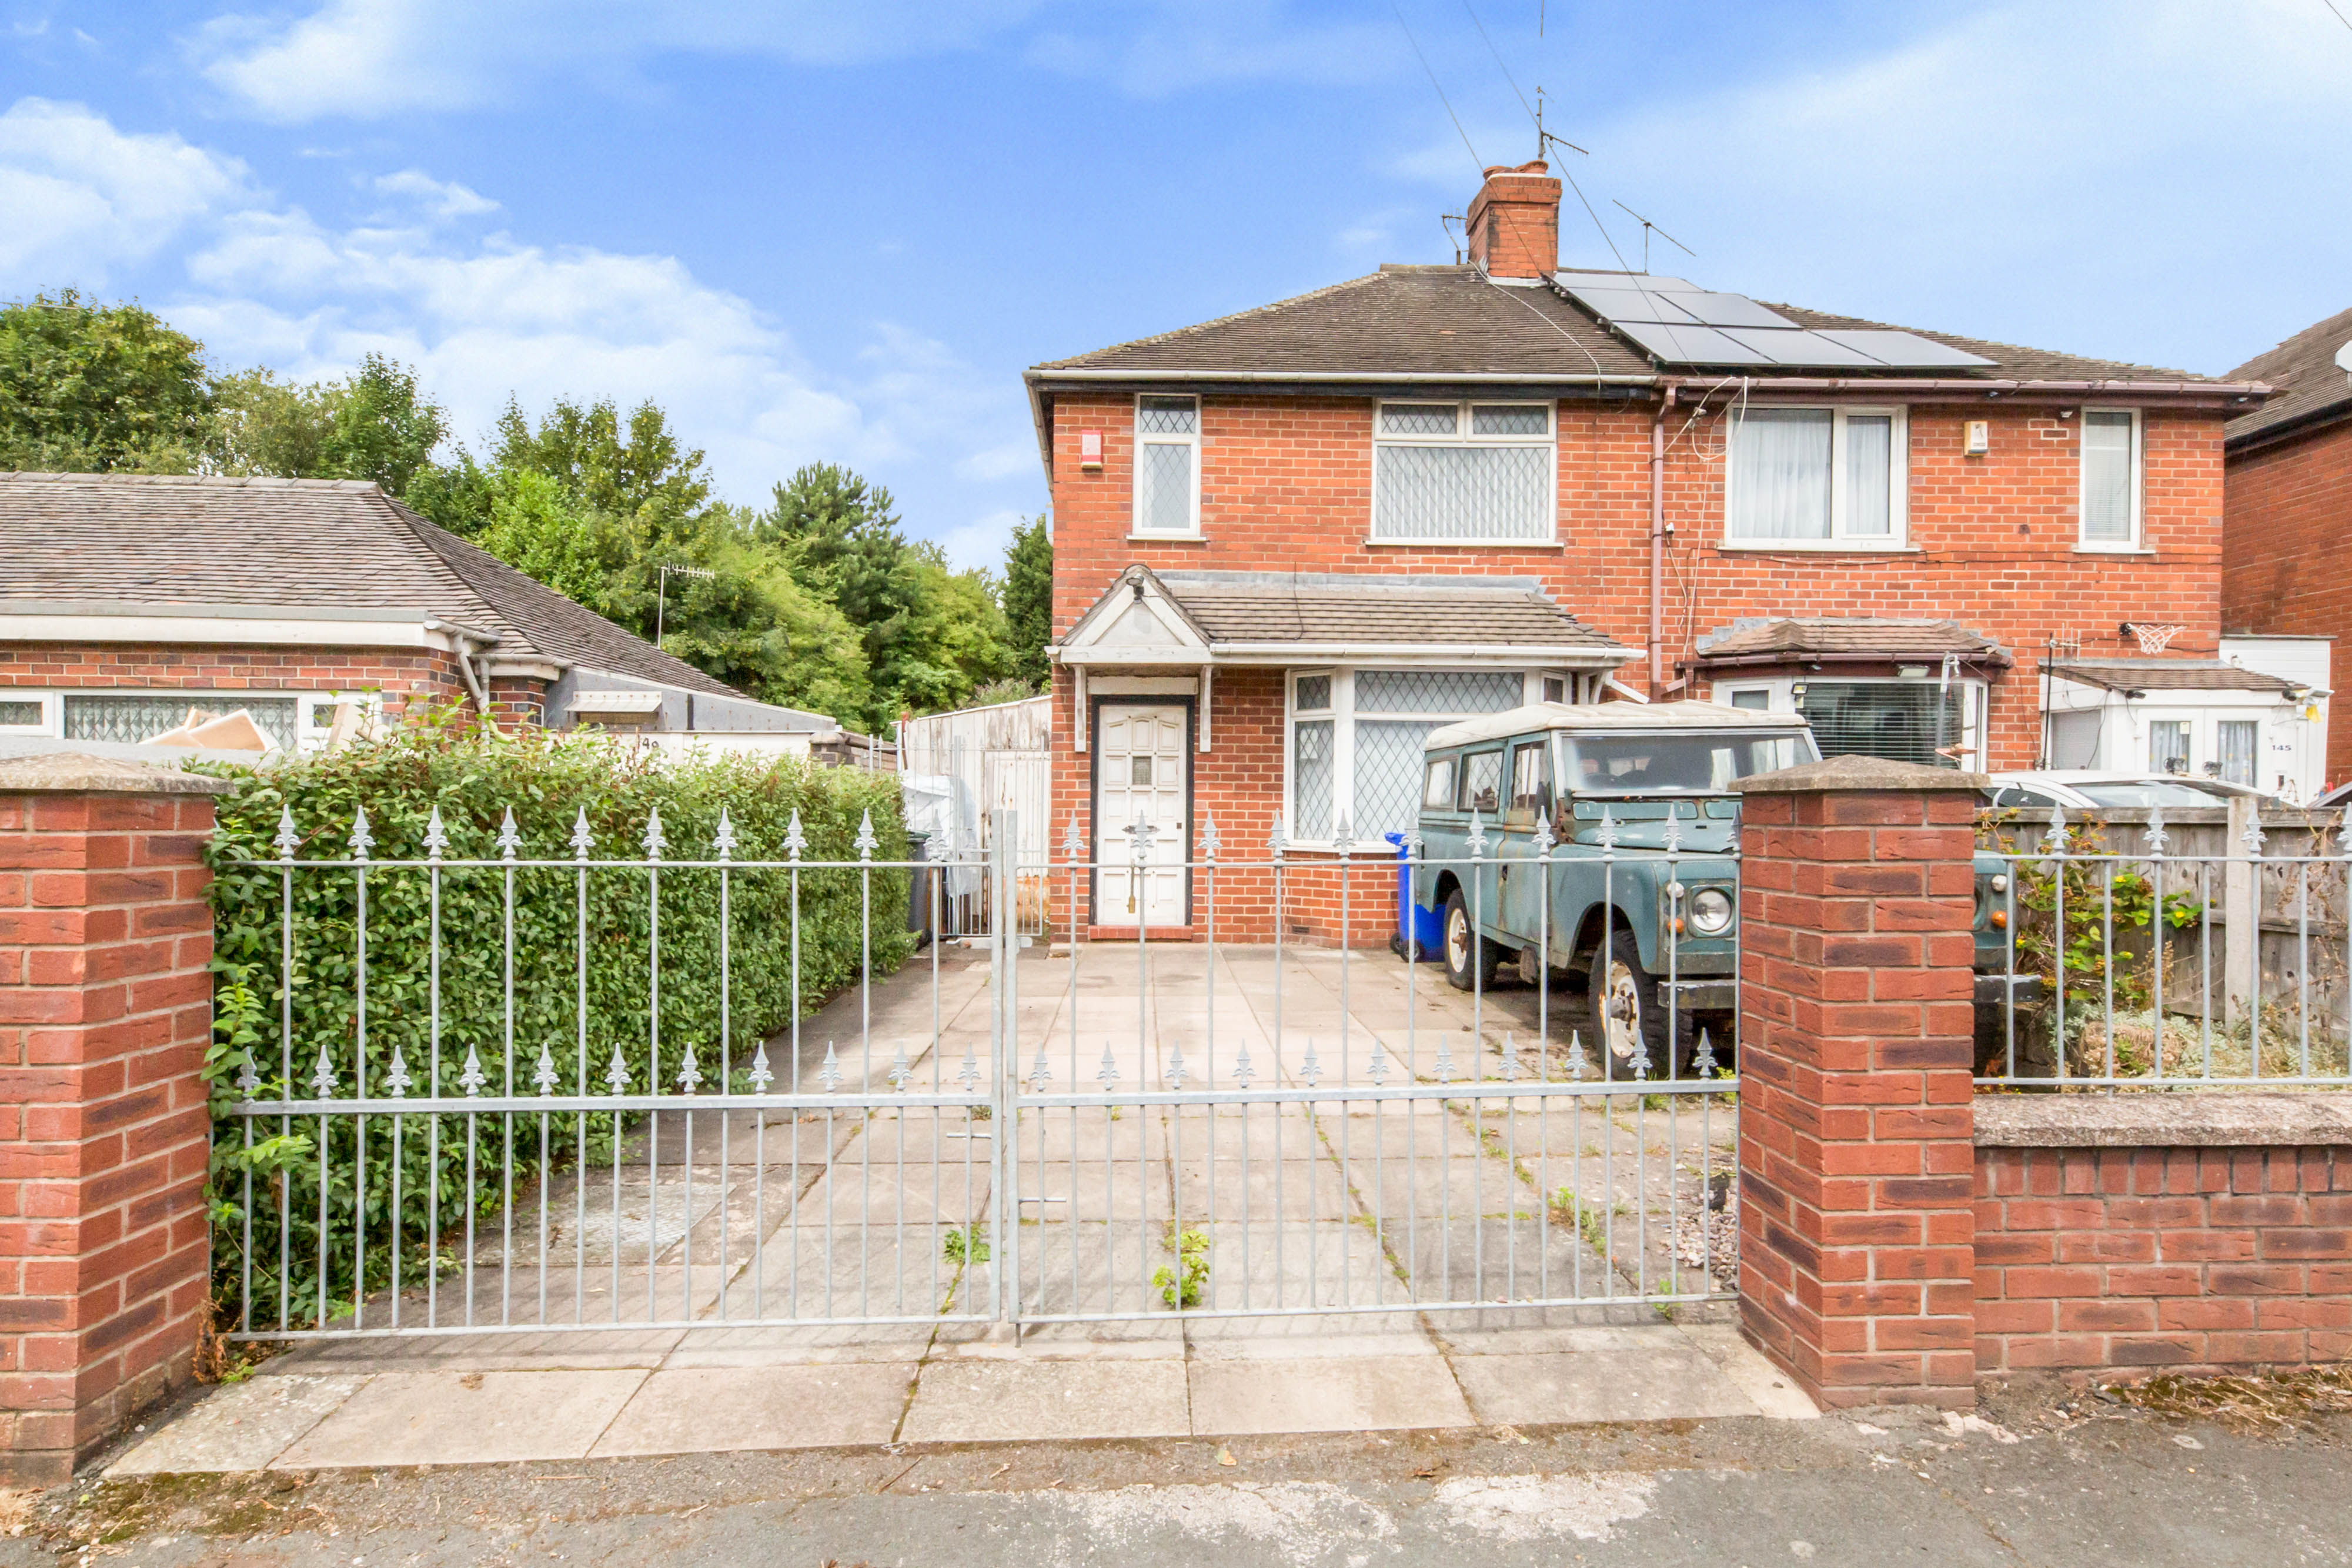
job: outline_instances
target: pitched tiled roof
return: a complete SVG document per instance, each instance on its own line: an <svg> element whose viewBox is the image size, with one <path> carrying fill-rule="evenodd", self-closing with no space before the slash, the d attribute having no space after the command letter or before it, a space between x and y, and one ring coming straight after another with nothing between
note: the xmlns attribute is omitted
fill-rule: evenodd
<svg viewBox="0 0 2352 1568"><path fill-rule="evenodd" d="M2231 372L2232 379L2261 380L2279 390L2260 410L2240 416L2226 426L2226 440L2232 445L2295 424L2352 415L2352 377L2335 362L2336 354L2352 340L2352 308L2315 324Z"/></svg>
<svg viewBox="0 0 2352 1568"><path fill-rule="evenodd" d="M7 473L0 475L0 612L15 601L247 607L426 613L495 637L500 654L544 658L712 695L740 694L415 515L368 482Z"/></svg>
<svg viewBox="0 0 2352 1568"><path fill-rule="evenodd" d="M1471 266L1397 267L1261 308L1032 368L1033 377L1050 383L1056 371L1170 372L1321 373L1643 378L1656 371L1649 358L1551 287L1490 283ZM1936 371L1941 379L1990 380L2221 382L2179 371L2002 344L1782 305L1771 306L1803 326L1908 330L1990 360L1991 365Z"/></svg>
<svg viewBox="0 0 2352 1568"><path fill-rule="evenodd" d="M1460 644L1467 643L1601 650L1616 648L1613 641L1561 609L1525 578L1435 581L1387 576L1164 571L1158 580L1213 643L1265 643Z"/></svg>
<svg viewBox="0 0 2352 1568"><path fill-rule="evenodd" d="M2245 690L2284 694L2303 689L2296 683L2213 660L2184 659L2112 660L2108 661L2078 661L2052 664L2053 676L2110 690Z"/></svg>
<svg viewBox="0 0 2352 1568"><path fill-rule="evenodd" d="M1874 618L1779 618L1736 625L1712 641L1702 639L1696 654L1701 662L1775 654L1792 656L1846 655L1881 658L1940 657L1948 652L2007 664L2010 657L1999 644L1955 621Z"/></svg>

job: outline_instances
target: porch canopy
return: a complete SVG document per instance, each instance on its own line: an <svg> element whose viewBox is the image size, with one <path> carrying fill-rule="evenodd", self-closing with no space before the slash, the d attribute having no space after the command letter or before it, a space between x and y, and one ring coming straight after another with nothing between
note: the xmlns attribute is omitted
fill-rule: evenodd
<svg viewBox="0 0 2352 1568"><path fill-rule="evenodd" d="M1984 679L2013 664L2011 657L2000 644L1956 621L1861 617L1784 617L1740 622L1710 638L1700 638L1691 665L1710 676L1734 671L1795 668L1819 670L1898 665L1926 662L1939 665L1946 655L1957 655L1966 672Z"/></svg>

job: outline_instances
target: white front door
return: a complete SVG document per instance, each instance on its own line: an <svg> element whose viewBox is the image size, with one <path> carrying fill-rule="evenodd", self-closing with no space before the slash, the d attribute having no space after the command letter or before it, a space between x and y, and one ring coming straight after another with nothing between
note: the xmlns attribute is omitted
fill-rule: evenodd
<svg viewBox="0 0 2352 1568"><path fill-rule="evenodd" d="M1186 813L1189 751L1188 711L1181 706L1105 705L1101 707L1096 768L1099 857L1096 924L1108 926L1173 926L1185 925L1185 862L1189 857ZM1152 831L1148 857L1139 880L1136 873L1135 834L1138 822L1148 822Z"/></svg>

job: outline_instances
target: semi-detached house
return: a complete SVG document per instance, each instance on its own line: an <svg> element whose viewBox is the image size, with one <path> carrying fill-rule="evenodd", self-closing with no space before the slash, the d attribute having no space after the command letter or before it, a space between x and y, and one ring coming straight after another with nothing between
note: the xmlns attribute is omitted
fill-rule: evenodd
<svg viewBox="0 0 2352 1568"><path fill-rule="evenodd" d="M1422 737L1444 722L1533 700L1693 696L1805 712L1828 747L1995 768L2033 767L2047 750L2051 697L2068 664L2136 668L2148 628L2174 677L2235 679L2219 654L2223 423L2259 405L2264 387L1965 339L1752 299L1669 277L1559 267L1559 181L1534 163L1490 170L1467 215L1468 258L1459 266L1399 266L1258 309L1033 368L1026 376L1052 495L1055 538L1054 841L1073 818L1098 864L1127 865L1134 823L1151 822L1156 874L1098 873L1082 920L1099 933L1197 930L1193 881L1177 869L1213 817L1226 854L1261 854L1279 812L1294 859L1311 862L1343 834L1362 852L1414 821ZM1289 935L1329 937L1333 915L1303 895Z"/></svg>

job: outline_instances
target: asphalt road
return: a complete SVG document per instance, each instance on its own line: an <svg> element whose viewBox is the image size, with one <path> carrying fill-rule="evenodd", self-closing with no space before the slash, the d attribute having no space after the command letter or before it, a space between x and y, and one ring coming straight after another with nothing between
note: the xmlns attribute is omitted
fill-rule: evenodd
<svg viewBox="0 0 2352 1568"><path fill-rule="evenodd" d="M866 1565L1118 1563L1141 1568L1215 1563L1222 1568L1461 1568L1465 1564L2283 1564L2352 1563L2352 1417L2317 1414L2288 1425L2186 1419L2048 1393L1994 1401L1983 1424L1958 1431L1927 1413L1875 1413L1793 1424L1743 1419L1657 1426L1265 1438L698 1456L667 1459L94 1482L25 1498L0 1542L0 1568L74 1562L254 1568L301 1565L596 1563Z"/></svg>

